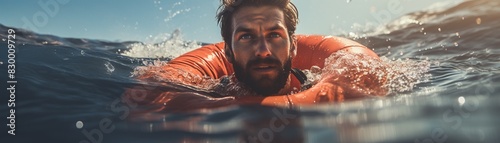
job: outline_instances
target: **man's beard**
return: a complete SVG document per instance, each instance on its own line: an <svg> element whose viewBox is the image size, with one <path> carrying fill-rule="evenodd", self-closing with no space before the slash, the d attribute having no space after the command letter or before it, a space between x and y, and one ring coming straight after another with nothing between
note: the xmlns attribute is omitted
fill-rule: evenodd
<svg viewBox="0 0 500 143"><path fill-rule="evenodd" d="M284 66L276 59L268 58L264 58L266 59L257 59L249 61L246 66L246 72L243 68L243 66L236 62L233 65L234 70L236 78L241 82L243 83L252 89L255 93L266 96L276 94L283 88L284 88L287 82L291 69L291 58L289 58L285 61L285 65ZM258 64L261 63L265 63L278 65L279 69L278 76L272 81L271 86L263 86L262 82L265 82L265 80L269 80L269 78L264 77L260 79L253 79L250 73L252 65Z"/></svg>

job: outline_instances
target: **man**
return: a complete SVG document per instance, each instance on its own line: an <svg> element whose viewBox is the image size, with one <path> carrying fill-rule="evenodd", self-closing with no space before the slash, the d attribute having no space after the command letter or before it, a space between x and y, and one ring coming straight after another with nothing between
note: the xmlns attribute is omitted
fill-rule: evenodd
<svg viewBox="0 0 500 143"><path fill-rule="evenodd" d="M341 51L378 59L377 54L360 44L349 40L335 37L313 36L295 35L295 31L298 20L298 12L295 6L288 0L223 0L217 18L221 27L221 32L224 42L205 46L175 58L167 64L158 68L152 68L139 76L139 79L149 81L157 81L167 84L178 83L198 88L207 80L202 77L209 77L209 79L219 79L223 82L240 83L241 89L250 89L250 95L240 95L234 92L223 92L229 95L210 96L199 90L193 90L189 88L185 90L156 90L135 88L128 91L125 97L139 96L146 95L146 99L139 101L144 104L157 104L162 105L162 110L176 111L224 106L234 104L257 104L277 106L290 106L294 104L311 104L319 102L325 102L342 101L346 98L361 97L365 94L351 87L363 87L377 92L367 92L373 95L385 95L385 90L382 86L386 79L369 74L359 78L360 82L350 82L361 73L350 70L349 76L336 74L326 74L309 89L304 91L297 91L307 78L299 69L308 69L314 65L324 68L325 59L334 53ZM223 83L218 86L209 86L205 88L210 91L219 88L225 88ZM349 70L353 65L345 65ZM367 60L361 58L357 60Z"/></svg>

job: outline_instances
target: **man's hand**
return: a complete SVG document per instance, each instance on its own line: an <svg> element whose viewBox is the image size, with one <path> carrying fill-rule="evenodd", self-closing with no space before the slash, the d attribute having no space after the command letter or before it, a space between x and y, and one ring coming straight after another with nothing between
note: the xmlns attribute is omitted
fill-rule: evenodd
<svg viewBox="0 0 500 143"><path fill-rule="evenodd" d="M326 80L322 80L315 85L309 89L295 94L289 95L288 97L290 100L291 104L298 105L311 104L325 102L337 102L344 101L345 97L345 93L343 88L335 84L331 83Z"/></svg>

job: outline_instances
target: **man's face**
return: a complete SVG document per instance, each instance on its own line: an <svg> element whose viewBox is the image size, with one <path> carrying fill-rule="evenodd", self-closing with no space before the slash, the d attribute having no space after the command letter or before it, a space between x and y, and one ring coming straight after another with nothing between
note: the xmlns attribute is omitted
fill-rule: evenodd
<svg viewBox="0 0 500 143"><path fill-rule="evenodd" d="M263 95L267 95L276 94L279 90L283 88L287 81L291 66L292 51L291 44L284 19L284 15L282 11L276 7L268 6L260 7L244 7L240 9L233 15L232 24L232 50L234 58L233 64L236 76L239 80L252 88L256 92Z"/></svg>

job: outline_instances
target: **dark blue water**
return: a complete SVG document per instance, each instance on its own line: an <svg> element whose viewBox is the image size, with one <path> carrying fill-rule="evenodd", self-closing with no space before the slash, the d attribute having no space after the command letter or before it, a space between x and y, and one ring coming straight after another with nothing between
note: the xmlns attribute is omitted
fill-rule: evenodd
<svg viewBox="0 0 500 143"><path fill-rule="evenodd" d="M415 86L412 91L400 92L381 98L370 98L348 102L324 104L286 109L257 106L236 106L185 113L176 113L150 112L137 116L129 113L130 109L139 107L126 105L127 101L122 99L122 95L126 88L134 86L148 86L130 77L137 66L143 66L144 61L167 61L172 57L162 58L135 58L123 53L139 42L109 42L96 40L64 38L50 35L44 35L13 28L16 32L16 78L15 108L8 107L7 74L7 27L0 25L0 39L1 83L0 112L2 125L0 135L1 142L218 142L362 142L500 142L500 96L500 8L500 2L495 0L476 0L465 2L441 11L421 11L404 15L421 23L399 24L400 19L386 25L385 32L379 32L366 37L358 37L354 39L372 48L380 55L395 60L399 59L433 63L429 69L430 79ZM8 134L8 118L10 109L15 109L15 137ZM177 87L160 87L166 89L177 90Z"/></svg>

